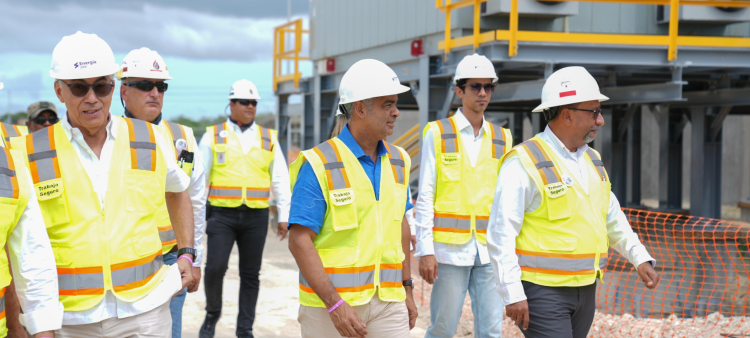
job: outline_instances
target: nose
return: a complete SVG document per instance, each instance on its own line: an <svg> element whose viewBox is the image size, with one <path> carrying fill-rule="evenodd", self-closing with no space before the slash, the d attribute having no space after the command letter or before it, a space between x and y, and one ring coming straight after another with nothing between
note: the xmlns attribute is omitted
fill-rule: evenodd
<svg viewBox="0 0 750 338"><path fill-rule="evenodd" d="M400 110L398 108L394 108L394 113L392 115L396 117L399 117L400 115Z"/></svg>
<svg viewBox="0 0 750 338"><path fill-rule="evenodd" d="M95 93L93 87L89 87L87 92L84 98L84 102L90 103L94 103L98 102L98 98Z"/></svg>
<svg viewBox="0 0 750 338"><path fill-rule="evenodd" d="M605 123L605 121L603 117L603 114L599 113L601 114L597 114L596 125L603 126Z"/></svg>
<svg viewBox="0 0 750 338"><path fill-rule="evenodd" d="M158 90L156 86L148 93L153 96L158 96L160 93L159 94Z"/></svg>
<svg viewBox="0 0 750 338"><path fill-rule="evenodd" d="M52 124L49 120L48 120L42 125L46 127L53 125Z"/></svg>

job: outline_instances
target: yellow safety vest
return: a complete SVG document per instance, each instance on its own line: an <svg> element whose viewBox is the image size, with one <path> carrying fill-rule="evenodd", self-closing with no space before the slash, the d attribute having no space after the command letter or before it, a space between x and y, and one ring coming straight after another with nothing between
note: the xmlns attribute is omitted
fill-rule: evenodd
<svg viewBox="0 0 750 338"><path fill-rule="evenodd" d="M27 205L31 191L29 187L31 179L29 175L28 171L24 165L25 160L22 152L2 147L0 147L0 247L4 247L10 234L17 224ZM5 298L4 298L7 286L10 285L12 278L10 272L8 259L5 250L0 250L0 304L3 304L0 314L0 337L6 337L7 333L6 323Z"/></svg>
<svg viewBox="0 0 750 338"><path fill-rule="evenodd" d="M479 243L486 244L486 233L498 175L500 159L511 149L512 141L510 130L488 122L490 131L484 135L475 167L472 167L468 154L462 145L460 132L456 127L455 117L430 122L425 129L431 128L435 147L436 169L436 187L434 207L435 212L434 217L433 237L435 242L454 244L466 244L475 235Z"/></svg>
<svg viewBox="0 0 750 338"><path fill-rule="evenodd" d="M407 152L400 148L386 143L388 154L380 157L381 165L380 196L376 201L372 185L356 157L340 139L334 138L301 153L290 169L292 189L302 164L308 160L316 176L327 204L327 209L323 225L314 243L328 277L342 298L352 306L368 304L378 289L379 299L389 302L400 302L405 300L405 292L402 285L402 263L405 258L401 242L402 230L402 221L405 211L411 162ZM299 300L303 306L326 307L300 272L299 283Z"/></svg>
<svg viewBox="0 0 750 338"><path fill-rule="evenodd" d="M187 143L180 146L187 151L191 153L195 152L193 146L195 142L194 134L191 128L175 123L164 120L162 126L166 131L166 135L168 139L174 146L169 149L174 150L166 156L176 159L175 160L189 177L191 176L194 163L191 163L178 161L178 155L177 151L179 139ZM163 254L169 253L177 243L167 208L165 202L157 211L157 224L162 245L162 250Z"/></svg>
<svg viewBox="0 0 750 338"><path fill-rule="evenodd" d="M29 168L55 257L59 282L59 294L66 311L83 311L94 307L102 301L106 291L111 291L118 299L128 302L137 301L153 291L167 274L167 268L163 263L162 248L155 216L156 210L165 202L166 161L156 142L164 141L163 135L156 134L159 130L146 121L110 116L119 120L112 132L116 137L110 166L105 206L103 210L91 183L61 123L24 137Z"/></svg>
<svg viewBox="0 0 750 338"><path fill-rule="evenodd" d="M588 194L564 165L561 158L538 135L513 149L511 153L516 153L522 164L542 194L542 204L533 212L525 213L521 232L516 240L516 251L522 274L521 279L538 285L575 287L593 284L597 277L602 278L607 263L608 243L606 220L609 206L611 185L598 153L590 147L586 152L588 176Z"/></svg>
<svg viewBox="0 0 750 338"><path fill-rule="evenodd" d="M245 154L242 150L239 138L232 129L228 127L227 122L206 128L208 135L212 135L210 144L213 154L213 167L210 174L210 184L208 198L209 202L212 206L233 208L240 207L243 203L249 207L258 209L270 207L268 201L270 193L272 163L274 158L274 148L277 142L276 131L257 125L257 136L259 147L254 147Z"/></svg>
<svg viewBox="0 0 750 338"><path fill-rule="evenodd" d="M2 140L0 140L0 146L11 148L10 142L10 138L13 137L24 136L28 134L28 127L24 126L5 124L0 121L0 136Z"/></svg>

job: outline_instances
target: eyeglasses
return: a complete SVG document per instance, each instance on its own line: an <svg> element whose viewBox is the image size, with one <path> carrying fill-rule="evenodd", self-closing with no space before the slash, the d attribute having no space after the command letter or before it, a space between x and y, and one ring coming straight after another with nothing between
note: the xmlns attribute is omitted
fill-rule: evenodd
<svg viewBox="0 0 750 338"><path fill-rule="evenodd" d="M143 80L145 81L140 81L125 83L123 84L130 87L134 87L142 91L148 92L152 91L155 86L158 92L162 93L166 92L168 88L168 84L165 82L153 82Z"/></svg>
<svg viewBox="0 0 750 338"><path fill-rule="evenodd" d="M95 95L99 97L105 97L111 94L114 83L96 83L91 85L83 83L76 83L70 84L61 80L59 81L63 83L68 86L72 94L77 97L83 97L87 95L89 91L92 87Z"/></svg>
<svg viewBox="0 0 750 338"><path fill-rule="evenodd" d="M597 120L602 111L601 108L595 110L591 110L574 108L569 108L567 109L573 110L590 112L594 113L594 119Z"/></svg>
<svg viewBox="0 0 750 338"><path fill-rule="evenodd" d="M472 84L467 84L463 86L466 87L472 88L471 89L474 94L478 94L480 93L482 88L484 88L486 94L491 94L494 90L496 86L496 84L492 83L485 84L477 83L470 83Z"/></svg>
<svg viewBox="0 0 750 338"><path fill-rule="evenodd" d="M56 124L59 120L59 118L57 117L51 117L47 118L41 117L36 117L32 119L34 123L41 125L46 124L44 123L48 122L51 124Z"/></svg>
<svg viewBox="0 0 750 338"><path fill-rule="evenodd" d="M258 106L257 105L257 101L256 100L252 100L240 99L236 101L236 102L243 106L246 106L251 105L254 107Z"/></svg>

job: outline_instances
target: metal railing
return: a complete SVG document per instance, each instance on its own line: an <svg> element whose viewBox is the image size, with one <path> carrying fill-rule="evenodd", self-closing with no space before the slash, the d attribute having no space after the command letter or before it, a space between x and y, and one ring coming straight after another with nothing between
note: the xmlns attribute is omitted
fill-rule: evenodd
<svg viewBox="0 0 750 338"><path fill-rule="evenodd" d="M273 90L277 91L279 82L289 81L293 80L295 89L299 87L299 81L303 74L299 70L299 60L309 60L309 57L300 56L302 49L302 34L309 34L309 30L302 29L302 19L298 19L293 21L283 24L274 28L273 71ZM284 61L292 60L294 71L285 73L283 69ZM289 34L294 42L292 49L287 50L287 38Z"/></svg>
<svg viewBox="0 0 750 338"><path fill-rule="evenodd" d="M448 0L436 0L436 7L445 13L445 39L439 43L438 48L447 55L452 48L471 46L476 49L480 44L493 41L509 41L508 56L513 57L518 54L518 42L594 43L599 44L636 45L668 46L668 61L674 61L677 55L678 46L746 48L750 47L750 38L740 37L682 36L678 35L680 5L689 5L712 6L741 8L750 7L750 1L673 0L582 0L586 2L599 2L650 5L669 5L669 35L574 33L538 31L522 31L518 29L518 0L511 0L510 20L509 29L505 30L493 30L480 33L480 4L488 0L463 0L455 2ZM451 11L460 8L474 5L473 28L473 35L451 38ZM580 1L578 0L551 0L555 1Z"/></svg>
<svg viewBox="0 0 750 338"><path fill-rule="evenodd" d="M412 157L419 153L419 148L420 126L418 123L411 128L395 140L394 139L393 144L401 147ZM411 168L411 172L415 171L420 165L416 165Z"/></svg>

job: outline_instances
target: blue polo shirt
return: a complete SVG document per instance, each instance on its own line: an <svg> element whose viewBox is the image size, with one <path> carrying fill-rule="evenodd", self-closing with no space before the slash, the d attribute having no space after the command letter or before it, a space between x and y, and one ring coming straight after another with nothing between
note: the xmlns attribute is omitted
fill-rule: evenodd
<svg viewBox="0 0 750 338"><path fill-rule="evenodd" d="M292 193L290 214L288 224L299 224L319 233L323 225L327 206L321 187L309 162L305 162L301 167ZM373 163L371 157L364 152L353 137L347 124L338 137L349 149L359 161L373 187L376 199L379 200L379 194L381 171L381 157L387 154L387 149L383 141L379 141L377 148L377 162ZM413 207L407 185L407 197L406 212Z"/></svg>

